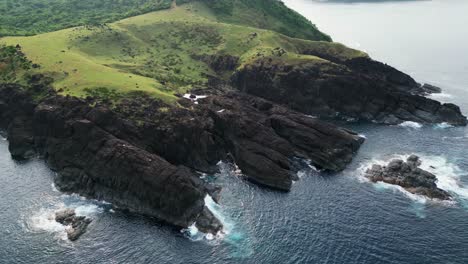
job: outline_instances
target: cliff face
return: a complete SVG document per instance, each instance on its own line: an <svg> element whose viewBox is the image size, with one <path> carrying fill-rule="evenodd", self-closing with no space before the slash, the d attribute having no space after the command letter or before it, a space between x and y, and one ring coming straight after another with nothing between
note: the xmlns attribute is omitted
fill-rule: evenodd
<svg viewBox="0 0 468 264"><path fill-rule="evenodd" d="M204 198L208 193L218 198L219 188L208 185L195 175L193 169L211 173L220 159L235 162L249 180L272 188L289 191L295 177L292 158L297 157L310 160L315 166L332 171L343 170L364 140L355 134L256 97L236 92L211 91L206 98L197 101L181 98L179 102L182 106L165 105L148 97L132 98L123 101L112 111L107 105L90 106L91 101L59 96L51 91L40 99L34 96L31 90L17 85L0 85L0 127L7 130L11 153L14 158L23 159L39 153L57 174L55 181L58 188L66 192L74 192L89 197L109 201L119 208L154 217L179 227L187 227L195 222L200 230L215 233L223 227L204 204Z"/></svg>
<svg viewBox="0 0 468 264"><path fill-rule="evenodd" d="M58 173L55 181L59 189L66 192L75 192L85 196L108 201L120 208L155 217L163 221L182 227L186 227L196 221L204 208L204 198L207 193L205 184L185 167L175 166L158 156L133 145L123 137L119 138L100 124L101 109L89 107L85 102L76 99L52 95L48 99L36 104L28 93L21 91L21 87L5 85L0 87L0 115L3 128L8 127L8 137L10 144L10 151L15 158L25 158L36 152L43 156L51 168ZM125 127L125 120L113 119L115 128Z"/></svg>
<svg viewBox="0 0 468 264"><path fill-rule="evenodd" d="M364 140L353 133L285 108L260 98L236 92L215 92L205 91L207 98L198 100L196 105L185 98L178 101L187 108L179 108L163 113L151 111L151 107L145 110L143 119L147 121L141 130L142 145L164 157L172 163L185 165L200 171L209 171L220 160L233 159L249 180L280 190L289 190L295 178L291 159L297 157L311 160L312 164L329 171L338 171L343 169L352 159L354 153ZM120 111L125 111L126 106L119 106Z"/></svg>
<svg viewBox="0 0 468 264"><path fill-rule="evenodd" d="M442 104L423 96L428 91L409 76L391 67L367 58L359 58L343 61L330 57L328 61L322 61L291 64L265 60L259 60L240 69L232 78L233 86L244 92L265 98L272 101L288 106L298 111L308 114L331 118L337 116L386 124L398 124L405 121L413 121L423 123L439 123L446 122L453 125L466 125L467 121L458 107L452 104Z"/></svg>

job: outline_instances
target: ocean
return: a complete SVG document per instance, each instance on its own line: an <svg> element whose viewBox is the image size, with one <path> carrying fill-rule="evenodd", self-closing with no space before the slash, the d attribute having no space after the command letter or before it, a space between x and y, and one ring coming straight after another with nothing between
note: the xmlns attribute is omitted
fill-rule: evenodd
<svg viewBox="0 0 468 264"><path fill-rule="evenodd" d="M54 173L40 160L18 162L11 160L5 138L0 141L0 263L271 263L335 263L339 264L368 263L426 263L468 263L468 129L448 126L444 124L425 126L411 122L398 126L389 126L353 123L338 123L358 132L368 138L351 164L343 173L327 174L317 171L311 166L305 167L299 172L300 180L295 183L290 193L281 193L256 186L240 178L226 164L220 164L221 174L205 176L223 187L222 197L219 206L207 197L207 204L225 224L226 236L208 237L192 229L183 232L144 217L113 211L111 205L103 201L88 200L76 195L66 195L57 191L53 184ZM332 36L334 40L367 52L374 58L387 63L411 75L418 81L438 85L445 90L434 99L459 104L464 114L468 113L468 0L396 1L353 3L304 0L285 0L286 4L311 20L322 30ZM403 157L414 153L421 156L424 167L438 176L438 185L455 196L454 202L435 202L386 184L373 184L363 178L363 171L373 163L384 163L395 157ZM64 228L53 221L53 211L65 207L75 208L78 214L91 217L93 221L85 235L75 242L67 242Z"/></svg>

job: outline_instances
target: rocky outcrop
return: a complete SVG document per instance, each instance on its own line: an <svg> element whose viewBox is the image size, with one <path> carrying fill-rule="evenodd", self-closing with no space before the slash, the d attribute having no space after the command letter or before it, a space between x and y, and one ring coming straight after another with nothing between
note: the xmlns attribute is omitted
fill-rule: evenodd
<svg viewBox="0 0 468 264"><path fill-rule="evenodd" d="M416 83L411 77L387 65L372 60L366 57L347 60L340 60L336 58L329 58L329 60L318 59L314 61L299 62L290 64L275 60L261 59L240 69L232 78L232 85L241 91L273 101L292 108L303 113L328 118L340 117L386 124L398 124L408 120L421 123L440 123L444 122L453 125L467 125L467 120L456 105L450 104L443 104L422 96L435 89Z"/></svg>
<svg viewBox="0 0 468 264"><path fill-rule="evenodd" d="M206 184L192 173L188 168L171 164L159 156L149 152L127 141L132 139L132 125L125 120L115 118L111 120L112 124L102 119L110 112L106 109L88 107L86 102L70 97L63 97L52 94L38 103L34 103L32 96L18 85L3 85L0 89L0 96L7 111L0 112L1 120L9 127L16 127L9 130L10 149L16 158L33 151L43 156L51 168L57 172L56 185L61 191L78 193L88 197L109 201L119 208L146 215L155 217L162 221L181 227L186 227L197 221L204 209L204 198L207 193ZM27 141L10 139L27 138ZM23 107L31 104L35 107ZM215 234L218 229L210 231Z"/></svg>
<svg viewBox="0 0 468 264"><path fill-rule="evenodd" d="M228 72L227 71L231 72L235 70L239 64L239 57L234 56L226 54L216 54L212 55L200 55L194 56L194 58L203 62L207 64L214 71L218 73Z"/></svg>
<svg viewBox="0 0 468 264"><path fill-rule="evenodd" d="M65 209L59 211L55 213L55 221L69 228L66 230L68 239L72 241L75 241L81 237L86 231L88 226L92 221L91 219L84 216L77 216L75 210L71 209Z"/></svg>
<svg viewBox="0 0 468 264"><path fill-rule="evenodd" d="M178 108L165 112L155 112L147 109L142 113L136 115L145 120L140 138L144 139L143 145L174 164L183 164L196 170L209 172L219 160L233 160L250 181L281 190L289 190L295 177L290 158L297 157L310 160L316 166L329 171L340 171L349 163L363 141L358 135L324 122L287 109L260 98L236 92L205 91L206 98L197 100L197 104L183 97L179 101L186 108ZM124 116L135 115L139 107L130 110L128 106L117 106Z"/></svg>
<svg viewBox="0 0 468 264"><path fill-rule="evenodd" d="M442 91L443 90L439 87L429 84L425 83L427 84L423 84L421 87L424 91L425 92L428 94L441 93Z"/></svg>
<svg viewBox="0 0 468 264"><path fill-rule="evenodd" d="M208 193L218 200L220 189L204 182L192 171L213 172L219 160L229 160L235 162L249 180L272 188L289 191L295 177L291 159L295 157L309 160L316 166L329 171L338 171L345 168L364 140L352 132L290 110L260 98L236 92L218 91L208 91L207 97L196 101L183 98L179 100L180 106L168 105L145 96L134 98L130 97L115 106L114 110L102 103L91 108L92 98L86 101L71 97L60 96L50 91L39 99L31 94L31 90L17 85L0 85L0 119L3 128L9 128L10 149L15 158L26 158L33 153L40 154L57 174L55 181L57 187L64 192L74 192L91 198L109 201L119 208L154 217L170 224L185 228L196 222L198 229L216 234L223 226L205 205L204 199Z"/></svg>
<svg viewBox="0 0 468 264"><path fill-rule="evenodd" d="M398 185L402 187L406 190L412 193L425 196L432 199L447 200L451 200L451 195L445 191L437 187L437 177L430 172L420 169L421 162L419 156L411 155L406 162L400 159L392 160L387 166L373 165L372 168L366 171L366 177L370 179L373 182L384 182L389 184Z"/></svg>

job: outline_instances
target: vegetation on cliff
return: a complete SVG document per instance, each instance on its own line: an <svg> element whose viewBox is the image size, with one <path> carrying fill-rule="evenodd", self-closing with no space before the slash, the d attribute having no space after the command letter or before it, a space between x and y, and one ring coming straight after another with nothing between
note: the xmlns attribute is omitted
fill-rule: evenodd
<svg viewBox="0 0 468 264"><path fill-rule="evenodd" d="M49 32L80 25L95 24L110 22L124 18L162 9L170 8L171 0L102 0L98 1L90 0L34 0L30 1L0 0L0 35L32 35L40 33Z"/></svg>
<svg viewBox="0 0 468 264"><path fill-rule="evenodd" d="M292 38L276 32L237 24L234 20L243 21L245 15L260 17L254 12L265 12L251 6L253 2L266 8L265 1L253 1L250 5L240 1L229 15L223 16L215 12L217 5L205 1L187 3L171 9L163 10L129 18L110 24L78 27L27 37L7 37L0 40L0 43L16 46L18 43L28 58L42 67L33 69L33 72L47 75L55 79L54 88L62 93L82 97L95 94L96 91L116 95L136 91L145 92L167 101L175 101L174 93L183 93L193 88L203 88L211 77L227 80L237 68L261 58L269 58L282 61L325 61L317 56L303 54L305 50L317 50L316 54L327 54L352 58L367 55L361 52L347 48L341 44ZM226 63L232 66L227 68L216 67ZM278 7L283 5L278 3L272 6ZM272 17L279 11L272 11ZM223 61L227 58L232 61Z"/></svg>
<svg viewBox="0 0 468 264"><path fill-rule="evenodd" d="M86 0L32 0L26 1L0 0L0 36L25 35L33 35L77 26L90 25L96 25L113 22L125 18L170 8L173 0L102 0L98 1ZM322 33L308 20L285 6L280 0L259 0L255 1L243 0L200 0L215 13L218 20L226 22L273 30L290 36L312 40L331 40L328 36ZM182 4L197 1L191 0L178 0L177 4Z"/></svg>

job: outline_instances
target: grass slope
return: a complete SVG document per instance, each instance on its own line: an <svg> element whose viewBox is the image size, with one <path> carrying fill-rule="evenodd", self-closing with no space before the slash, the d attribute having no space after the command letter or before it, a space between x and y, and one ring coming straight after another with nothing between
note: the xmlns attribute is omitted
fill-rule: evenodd
<svg viewBox="0 0 468 264"><path fill-rule="evenodd" d="M116 21L123 18L134 16L153 11L170 8L172 0L0 0L0 36L13 35L31 35L54 31L75 26L104 23Z"/></svg>
<svg viewBox="0 0 468 264"><path fill-rule="evenodd" d="M215 72L199 57L210 55L232 55L240 58L240 67L264 57L292 63L329 62L324 59L313 56L300 54L305 50L316 50L315 54L327 54L337 57L349 58L366 55L361 52L347 48L340 44L321 41L311 41L292 38L272 31L245 26L220 22L211 6L197 1L171 9L154 12L129 18L104 26L72 28L30 37L9 37L0 39L0 43L13 46L19 44L29 60L42 66L31 71L44 74L55 78L54 88L65 94L83 97L105 91L120 94L137 91L145 92L168 101L174 100L173 93L182 93L194 87L203 87L210 75L226 79L233 72Z"/></svg>
<svg viewBox="0 0 468 264"><path fill-rule="evenodd" d="M0 36L25 36L55 31L76 26L95 25L117 21L121 19L164 9L168 9L176 2L172 0L49 0L0 0ZM328 36L322 33L309 21L294 11L286 7L281 1L275 0L177 0L178 4L198 1L202 1L216 12L219 21L273 30L294 37L312 40L331 40Z"/></svg>
<svg viewBox="0 0 468 264"><path fill-rule="evenodd" d="M272 30L291 37L312 40L331 41L331 37L319 31L316 26L304 17L286 6L282 1L274 0L201 0L208 5L215 15L216 19L221 22L243 25Z"/></svg>

